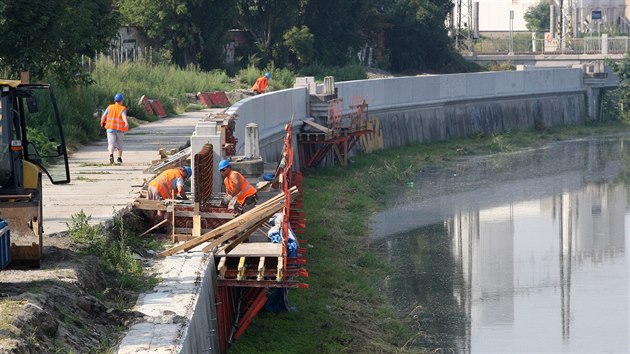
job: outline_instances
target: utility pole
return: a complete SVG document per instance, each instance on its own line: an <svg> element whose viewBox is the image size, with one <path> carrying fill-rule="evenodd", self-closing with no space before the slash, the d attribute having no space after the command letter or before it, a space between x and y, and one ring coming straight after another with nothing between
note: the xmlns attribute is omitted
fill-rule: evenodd
<svg viewBox="0 0 630 354"><path fill-rule="evenodd" d="M565 48L572 45L572 40L574 32L573 29L574 23L573 18L574 14L573 5L573 0L551 0L552 4L557 10L558 16L555 18L557 31L557 35L560 41L561 48Z"/></svg>
<svg viewBox="0 0 630 354"><path fill-rule="evenodd" d="M509 12L509 50L508 54L511 55L515 54L514 53L513 42L513 26L514 16L514 12L515 11L511 10Z"/></svg>
<svg viewBox="0 0 630 354"><path fill-rule="evenodd" d="M472 52L472 39L473 34L477 29L474 28L475 21L473 18L473 9L472 0L454 0L455 4L453 12L454 31L453 32L456 48L461 51L464 50Z"/></svg>

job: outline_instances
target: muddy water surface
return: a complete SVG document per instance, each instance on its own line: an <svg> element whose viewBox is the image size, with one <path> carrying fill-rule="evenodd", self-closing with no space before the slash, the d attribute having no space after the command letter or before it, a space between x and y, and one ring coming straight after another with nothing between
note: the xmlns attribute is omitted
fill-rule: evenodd
<svg viewBox="0 0 630 354"><path fill-rule="evenodd" d="M408 184L407 191L371 220L372 244L381 250L395 271L387 283L391 298L407 316L414 327L426 334L410 341L419 346L459 353L498 353L515 352L630 353L629 272L629 228L630 138L610 138L560 143L532 151L461 160L444 167L426 169Z"/></svg>

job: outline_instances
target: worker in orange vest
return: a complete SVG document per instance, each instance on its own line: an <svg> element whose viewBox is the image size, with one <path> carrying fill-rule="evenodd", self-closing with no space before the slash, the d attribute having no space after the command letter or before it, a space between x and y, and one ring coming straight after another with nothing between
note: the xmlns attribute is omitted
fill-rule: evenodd
<svg viewBox="0 0 630 354"><path fill-rule="evenodd" d="M235 209L241 214L253 208L257 202L257 190L247 181L243 175L236 171L232 171L232 166L228 160L222 160L219 164L219 170L224 179L224 183L226 190L226 195L224 196L223 203L228 205L228 208Z"/></svg>
<svg viewBox="0 0 630 354"><path fill-rule="evenodd" d="M109 160L110 164L114 164L114 158L113 154L115 148L118 152L117 163L122 164L122 159L123 149L122 145L124 136L124 132L128 131L129 125L127 119L127 108L122 105L123 97L122 93L116 93L114 97L115 103L108 106L108 107L104 112L101 118L101 126L106 129L107 133Z"/></svg>
<svg viewBox="0 0 630 354"><path fill-rule="evenodd" d="M164 171L148 183L147 199L152 200L164 200L173 198L173 197L187 200L188 198L185 191L185 183L192 175L192 169L188 165L183 167L169 169ZM164 213L160 210L157 211L157 216L159 220L155 220L155 213L150 213L150 222L152 226L155 221L162 221Z"/></svg>
<svg viewBox="0 0 630 354"><path fill-rule="evenodd" d="M265 75L257 79L255 83L251 88L256 94L260 94L265 93L270 77L271 76L269 72L266 72Z"/></svg>

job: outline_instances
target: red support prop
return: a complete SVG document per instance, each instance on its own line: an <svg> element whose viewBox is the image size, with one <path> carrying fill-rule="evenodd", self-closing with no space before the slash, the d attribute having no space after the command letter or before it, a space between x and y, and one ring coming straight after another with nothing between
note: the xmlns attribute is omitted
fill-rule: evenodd
<svg viewBox="0 0 630 354"><path fill-rule="evenodd" d="M266 289L262 288L257 288L259 289L255 289L257 293L250 306L249 306L239 322L237 331L235 332L234 339L238 339L243 333L247 328L253 319L264 305L267 300Z"/></svg>

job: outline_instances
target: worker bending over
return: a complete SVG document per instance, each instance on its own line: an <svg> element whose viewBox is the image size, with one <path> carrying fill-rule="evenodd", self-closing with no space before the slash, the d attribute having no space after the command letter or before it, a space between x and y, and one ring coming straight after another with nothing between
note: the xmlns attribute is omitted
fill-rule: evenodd
<svg viewBox="0 0 630 354"><path fill-rule="evenodd" d="M184 189L185 183L192 175L191 167L186 166L184 167L169 169L164 171L155 178L149 182L148 188L147 199L152 200L164 200L174 198L188 199ZM162 221L164 212L158 209L157 214L158 220L154 220L155 218L152 212L150 216L150 222L152 226L156 221L158 222Z"/></svg>
<svg viewBox="0 0 630 354"><path fill-rule="evenodd" d="M271 75L268 71L265 75L257 79L251 89L257 94L262 94L266 92L267 85Z"/></svg>
<svg viewBox="0 0 630 354"><path fill-rule="evenodd" d="M224 179L224 183L226 190L226 194L223 199L223 203L229 206L229 208L237 210L241 214L251 209L256 205L257 199L257 190L247 181L243 175L236 171L233 171L230 162L227 160L222 160L219 164L219 170Z"/></svg>

